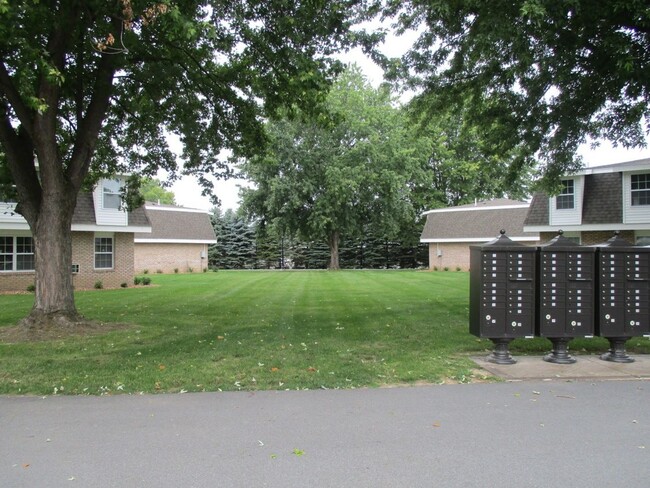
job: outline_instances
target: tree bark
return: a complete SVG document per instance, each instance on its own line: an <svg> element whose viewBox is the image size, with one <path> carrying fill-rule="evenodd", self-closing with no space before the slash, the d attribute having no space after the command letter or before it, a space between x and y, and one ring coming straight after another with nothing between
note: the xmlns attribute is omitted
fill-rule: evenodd
<svg viewBox="0 0 650 488"><path fill-rule="evenodd" d="M22 325L32 328L55 326L65 327L78 323L83 319L75 307L71 267L72 263L72 244L71 229L72 217L76 203L76 193L63 189L52 195L44 194L38 218L31 226L35 247L35 301L30 314L22 321Z"/></svg>
<svg viewBox="0 0 650 488"><path fill-rule="evenodd" d="M328 241L328 245L330 252L330 262L327 269L334 270L340 270L339 255L339 247L340 235L339 231L332 231L329 236Z"/></svg>

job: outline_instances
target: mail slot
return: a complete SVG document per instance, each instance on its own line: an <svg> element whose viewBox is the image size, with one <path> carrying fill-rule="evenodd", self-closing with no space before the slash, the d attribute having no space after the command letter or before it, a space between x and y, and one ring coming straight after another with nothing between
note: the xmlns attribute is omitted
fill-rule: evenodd
<svg viewBox="0 0 650 488"><path fill-rule="evenodd" d="M650 249L632 245L615 233L614 237L596 247L597 251L596 258L598 264L597 283L597 294L596 333L610 341L610 350L601 356L603 360L626 363L635 361L625 351L625 341L636 336L650 335Z"/></svg>
<svg viewBox="0 0 650 488"><path fill-rule="evenodd" d="M575 337L590 337L594 335L594 315L595 249L580 245L563 236L562 230L557 236L547 243L539 247L539 304L536 323L536 332L539 336L549 338L554 346L552 352L544 357L546 361L563 364L570 364L576 361L568 352L568 342Z"/></svg>
<svg viewBox="0 0 650 488"><path fill-rule="evenodd" d="M536 248L517 243L508 238L503 230L499 237L487 243L470 247L470 333L481 338L488 338L494 342L495 348L487 360L499 364L511 364L515 362L508 350L508 344L515 338L534 337L535 311L536 259Z"/></svg>

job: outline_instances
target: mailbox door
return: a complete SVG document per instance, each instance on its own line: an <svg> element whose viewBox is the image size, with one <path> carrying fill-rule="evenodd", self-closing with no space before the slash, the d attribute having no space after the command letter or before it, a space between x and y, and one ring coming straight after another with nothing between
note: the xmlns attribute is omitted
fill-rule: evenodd
<svg viewBox="0 0 650 488"><path fill-rule="evenodd" d="M647 335L650 331L650 317L649 310L650 304L649 287L648 282L628 282L625 297L625 311L624 336L634 336Z"/></svg>

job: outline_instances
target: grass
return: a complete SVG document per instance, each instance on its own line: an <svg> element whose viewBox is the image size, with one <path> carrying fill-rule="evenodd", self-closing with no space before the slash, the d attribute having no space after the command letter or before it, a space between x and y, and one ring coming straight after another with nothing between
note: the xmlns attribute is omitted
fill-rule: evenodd
<svg viewBox="0 0 650 488"><path fill-rule="evenodd" d="M73 337L45 342L0 344L0 394L90 394L234 390L344 388L421 382L472 381L475 367L469 356L491 350L491 343L468 334L468 273L447 273L360 271L332 272L221 272L217 273L156 275L151 287L78 292L76 298L78 309L89 319L133 324L127 328L96 336ZM13 325L30 311L32 295L0 295L0 328ZM512 342L512 353L541 353L550 349L550 342L543 339ZM608 348L605 339L572 341L571 351L602 352ZM635 338L628 343L629 351L650 352L650 341Z"/></svg>

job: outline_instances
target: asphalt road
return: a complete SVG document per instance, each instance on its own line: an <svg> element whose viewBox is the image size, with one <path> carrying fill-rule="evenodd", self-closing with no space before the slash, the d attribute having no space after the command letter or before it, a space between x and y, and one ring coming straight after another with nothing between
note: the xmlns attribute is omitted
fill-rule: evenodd
<svg viewBox="0 0 650 488"><path fill-rule="evenodd" d="M104 397L0 397L0 487L284 487L410 487L607 487L646 488L650 486L650 381L538 382L532 382L335 391L248 392Z"/></svg>

